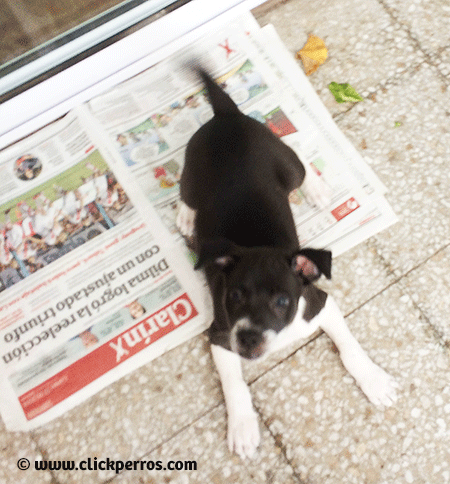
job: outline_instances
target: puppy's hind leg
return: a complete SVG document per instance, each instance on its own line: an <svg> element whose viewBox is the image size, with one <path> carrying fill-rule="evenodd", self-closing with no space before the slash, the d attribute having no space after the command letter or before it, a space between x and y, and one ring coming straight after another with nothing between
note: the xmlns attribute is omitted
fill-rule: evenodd
<svg viewBox="0 0 450 484"><path fill-rule="evenodd" d="M326 305L316 318L320 318L319 325L328 335L336 345L339 351L341 359L345 367L355 380L370 402L376 405L391 406L397 399L397 392L398 384L393 378L371 360L351 333L336 303L332 297L328 295Z"/></svg>
<svg viewBox="0 0 450 484"><path fill-rule="evenodd" d="M218 371L220 378L224 395L228 417L228 445L230 452L234 451L242 458L252 458L260 442L260 436L257 415L253 408L250 392L248 387L243 379L240 356L217 345L212 344L211 349L214 361Z"/></svg>
<svg viewBox="0 0 450 484"><path fill-rule="evenodd" d="M182 201L176 220L176 224L179 230L183 236L188 238L192 238L194 231L196 211L192 209L187 205Z"/></svg>

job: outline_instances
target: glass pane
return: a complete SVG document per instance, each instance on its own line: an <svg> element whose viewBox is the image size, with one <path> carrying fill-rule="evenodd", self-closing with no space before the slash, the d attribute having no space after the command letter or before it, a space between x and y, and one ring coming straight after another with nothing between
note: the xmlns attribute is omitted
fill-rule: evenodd
<svg viewBox="0 0 450 484"><path fill-rule="evenodd" d="M0 60L2 64L15 58L36 47L49 41L63 33L76 27L121 3L121 0L84 0L75 2L66 0L0 0L1 16L1 28L3 35L0 51Z"/></svg>

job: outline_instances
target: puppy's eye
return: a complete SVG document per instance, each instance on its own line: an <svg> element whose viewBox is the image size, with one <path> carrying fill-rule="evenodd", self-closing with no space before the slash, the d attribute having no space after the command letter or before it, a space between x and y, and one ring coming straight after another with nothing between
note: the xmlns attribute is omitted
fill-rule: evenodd
<svg viewBox="0 0 450 484"><path fill-rule="evenodd" d="M290 301L289 297L285 296L279 296L276 300L276 306L279 308L286 308L289 306L290 302Z"/></svg>
<svg viewBox="0 0 450 484"><path fill-rule="evenodd" d="M229 300L233 303L238 304L236 303L241 303L243 300L243 294L241 290L237 289L232 289L229 293Z"/></svg>

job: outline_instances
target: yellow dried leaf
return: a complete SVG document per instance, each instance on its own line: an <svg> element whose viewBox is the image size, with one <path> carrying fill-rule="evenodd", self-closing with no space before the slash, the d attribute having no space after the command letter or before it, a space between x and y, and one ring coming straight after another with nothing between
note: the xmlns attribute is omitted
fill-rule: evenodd
<svg viewBox="0 0 450 484"><path fill-rule="evenodd" d="M319 66L324 63L327 57L328 53L327 49L323 40L315 35L310 34L306 43L304 47L296 53L296 57L301 59L303 63L306 75L309 75L316 71Z"/></svg>

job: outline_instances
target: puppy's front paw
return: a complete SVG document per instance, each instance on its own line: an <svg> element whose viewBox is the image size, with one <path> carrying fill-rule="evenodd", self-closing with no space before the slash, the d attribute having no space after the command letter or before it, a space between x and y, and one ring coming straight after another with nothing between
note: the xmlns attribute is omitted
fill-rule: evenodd
<svg viewBox="0 0 450 484"><path fill-rule="evenodd" d="M330 188L323 180L323 179L311 171L307 170L306 176L302 185L301 184L301 189L306 198L308 202L314 204L321 210L325 209L330 205L332 197L332 193Z"/></svg>
<svg viewBox="0 0 450 484"><path fill-rule="evenodd" d="M176 225L183 236L190 238L193 236L194 230L194 226L196 211L187 206L184 202L181 202L180 210L179 210L176 221Z"/></svg>
<svg viewBox="0 0 450 484"><path fill-rule="evenodd" d="M251 414L247 414L237 415L228 419L228 447L231 453L233 451L243 459L247 457L252 459L260 442L260 436L257 415L253 413Z"/></svg>
<svg viewBox="0 0 450 484"><path fill-rule="evenodd" d="M397 390L399 386L395 379L377 365L373 363L369 370L368 368L363 377L358 379L357 382L361 389L365 394L371 403L378 405L383 405L387 407L393 405L397 400Z"/></svg>

